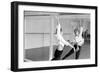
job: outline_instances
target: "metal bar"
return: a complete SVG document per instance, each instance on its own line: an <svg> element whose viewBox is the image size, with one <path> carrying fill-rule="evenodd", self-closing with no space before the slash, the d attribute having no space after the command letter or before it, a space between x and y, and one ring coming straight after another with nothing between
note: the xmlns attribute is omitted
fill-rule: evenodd
<svg viewBox="0 0 100 73"><path fill-rule="evenodd" d="M50 41L50 45L49 58L50 62L53 57L53 35L54 25L53 27L54 23L54 19L52 15L51 18L51 30Z"/></svg>

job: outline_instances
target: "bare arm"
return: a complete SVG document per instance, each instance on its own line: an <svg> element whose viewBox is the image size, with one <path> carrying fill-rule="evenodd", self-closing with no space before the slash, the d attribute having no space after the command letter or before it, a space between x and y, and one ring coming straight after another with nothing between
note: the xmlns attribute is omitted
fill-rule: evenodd
<svg viewBox="0 0 100 73"><path fill-rule="evenodd" d="M80 34L78 35L82 36L83 28L84 27L80 27Z"/></svg>

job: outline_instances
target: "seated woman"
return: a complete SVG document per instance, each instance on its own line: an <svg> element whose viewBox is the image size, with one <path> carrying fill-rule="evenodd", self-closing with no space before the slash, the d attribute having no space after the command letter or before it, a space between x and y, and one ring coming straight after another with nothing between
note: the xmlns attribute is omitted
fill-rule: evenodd
<svg viewBox="0 0 100 73"><path fill-rule="evenodd" d="M58 46L54 54L54 56L52 60L59 60L61 57L61 55L63 51L64 46L69 46L74 49L74 48L69 42L64 40L63 35L62 29L60 24L58 24L56 30L56 35L55 35L57 39L58 45Z"/></svg>
<svg viewBox="0 0 100 73"><path fill-rule="evenodd" d="M74 30L75 36L75 37L74 41L73 41L76 54L75 55L75 59L78 59L80 54L81 47L84 43L84 38L82 37L83 27L81 25L80 30L76 29ZM65 59L69 56L74 53L74 52L73 48L71 51L70 49L70 52L61 59Z"/></svg>

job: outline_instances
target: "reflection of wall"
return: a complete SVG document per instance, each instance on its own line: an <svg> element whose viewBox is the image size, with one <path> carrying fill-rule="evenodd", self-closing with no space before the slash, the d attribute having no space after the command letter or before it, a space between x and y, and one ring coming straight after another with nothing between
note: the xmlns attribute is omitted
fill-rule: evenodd
<svg viewBox="0 0 100 73"><path fill-rule="evenodd" d="M82 31L86 31L87 28L88 30L89 35L90 33L90 16L88 15L84 16L86 15L77 16L79 15L74 16L76 15L63 15L65 16L60 16L59 19L61 21L59 21L62 27L64 35L63 36L65 40L73 40L74 36L74 29L78 27L79 27L80 24L83 25L84 30ZM55 28L57 24L57 20L55 20L55 26L54 26ZM56 43L56 40L54 40L54 43Z"/></svg>
<svg viewBox="0 0 100 73"><path fill-rule="evenodd" d="M51 30L51 17L49 16L25 16L25 32L23 33L27 33L25 35L25 47L26 49L30 48L41 47L46 46L50 46L50 34L49 34ZM60 23L63 29L64 35L64 39L67 40L72 40L73 38L73 34L74 36L73 32L73 28L75 28L80 22L80 20L77 15L77 18L69 16L65 15L67 16L64 16L60 17ZM85 17L84 19L81 20L85 22L82 22L83 26L84 24L86 28L90 30L90 26L89 19L88 21ZM54 18L54 34L55 32L55 31L57 23L57 18L56 20L54 16L53 20ZM54 44L56 44L56 40L54 35L54 41L53 39Z"/></svg>

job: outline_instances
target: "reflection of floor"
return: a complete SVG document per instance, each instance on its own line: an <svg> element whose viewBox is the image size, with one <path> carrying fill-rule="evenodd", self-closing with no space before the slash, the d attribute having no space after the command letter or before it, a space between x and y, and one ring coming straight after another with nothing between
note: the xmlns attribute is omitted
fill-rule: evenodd
<svg viewBox="0 0 100 73"><path fill-rule="evenodd" d="M82 46L82 50L81 48L79 59L86 59L90 58L90 44L91 43L87 42ZM65 59L74 59L75 57L75 55L73 54L68 57ZM66 54L69 50L65 50L67 51L64 51L62 57Z"/></svg>
<svg viewBox="0 0 100 73"><path fill-rule="evenodd" d="M26 57L27 60L32 61L45 61L49 60L49 47L42 47L38 48L26 49L25 53ZM90 43L88 42L86 42L82 47L82 48L79 59L85 59L90 58L90 45L89 47ZM62 57L66 54L68 53L68 50L69 52L71 48L70 47L66 47L63 52ZM74 59L75 55L74 57L74 54L70 55L67 59ZM57 47L58 46L54 46L54 51Z"/></svg>

